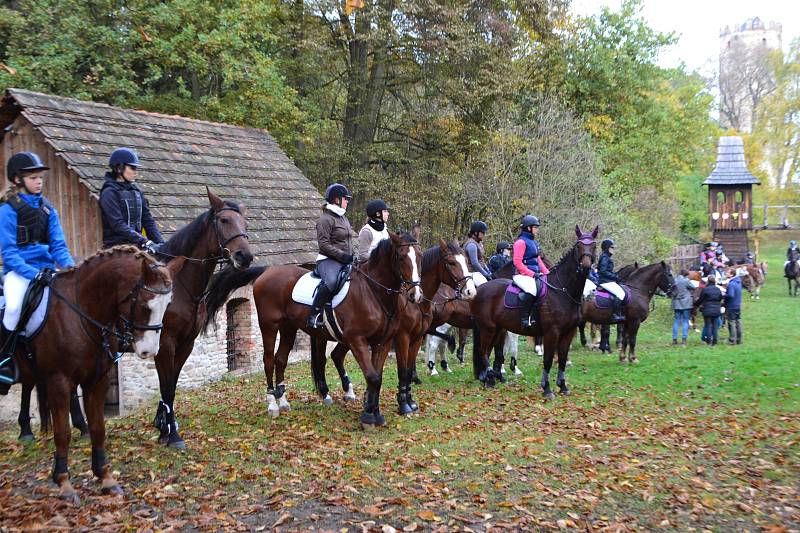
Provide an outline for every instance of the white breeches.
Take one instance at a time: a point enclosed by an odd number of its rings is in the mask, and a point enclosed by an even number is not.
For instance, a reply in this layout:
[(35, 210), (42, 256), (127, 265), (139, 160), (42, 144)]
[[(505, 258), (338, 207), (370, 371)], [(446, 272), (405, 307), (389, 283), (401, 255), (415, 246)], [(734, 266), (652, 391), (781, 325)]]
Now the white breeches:
[(24, 296), (31, 281), (12, 271), (6, 274), (3, 287), (5, 302), (5, 314), (3, 320), (3, 326), (8, 330), (13, 330), (17, 327), (20, 317)]
[(597, 287), (597, 286), (592, 280), (588, 279), (587, 279), (584, 286), (583, 295), (584, 298), (588, 298), (592, 293), (596, 291)]
[[(435, 356), (438, 351), (440, 354), (440, 360), (445, 360), (445, 355), (446, 341), (443, 339), (432, 335), (428, 335), (426, 346), (426, 350), (427, 360), (435, 362)], [(448, 324), (443, 324), (436, 328), (436, 331), (443, 334), (447, 334), (452, 329), (455, 334), (457, 330)]]
[(478, 287), (484, 284), (488, 281), (486, 277), (481, 273), (476, 271), (471, 273), (472, 278), (474, 283), (476, 287)]
[(537, 295), (537, 288), (535, 278), (525, 275), (517, 274), (512, 277), (514, 283), (525, 292), (535, 296)]
[(619, 284), (615, 282), (608, 282), (601, 284), (601, 287), (605, 289), (612, 294), (618, 298), (618, 299), (623, 300), (625, 296), (625, 292)]

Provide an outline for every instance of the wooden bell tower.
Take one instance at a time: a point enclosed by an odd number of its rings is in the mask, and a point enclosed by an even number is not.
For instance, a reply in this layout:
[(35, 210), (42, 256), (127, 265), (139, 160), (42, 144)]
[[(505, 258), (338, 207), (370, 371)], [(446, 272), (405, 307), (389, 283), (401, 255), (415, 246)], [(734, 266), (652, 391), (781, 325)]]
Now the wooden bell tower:
[(716, 165), (713, 171), (703, 184), (708, 186), (709, 200), (709, 224), (714, 240), (723, 244), (726, 255), (735, 262), (742, 261), (749, 249), (747, 231), (753, 229), (752, 220), (752, 186), (761, 184), (759, 180), (747, 169), (742, 138), (737, 136), (724, 136), (719, 139)]

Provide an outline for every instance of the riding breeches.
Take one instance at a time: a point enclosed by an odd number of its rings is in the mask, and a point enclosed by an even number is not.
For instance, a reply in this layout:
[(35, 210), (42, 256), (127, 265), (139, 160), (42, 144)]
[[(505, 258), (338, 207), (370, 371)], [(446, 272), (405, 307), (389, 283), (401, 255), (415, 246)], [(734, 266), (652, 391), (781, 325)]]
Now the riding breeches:
[(591, 280), (587, 278), (585, 284), (583, 292), (583, 296), (584, 298), (588, 298), (592, 293), (596, 291), (597, 287), (597, 285)]
[(3, 319), (3, 326), (8, 330), (15, 330), (19, 322), (24, 298), (28, 287), (31, 281), (12, 271), (5, 275), (5, 280), (3, 286), (3, 290), (5, 298), (5, 313)]
[(480, 272), (475, 271), (470, 274), (476, 287), (478, 287), (484, 284), (488, 281), (486, 277)]
[(327, 258), (316, 263), (316, 270), (320, 277), (324, 282), (330, 291), (333, 291), (336, 287), (339, 275), (339, 273), (344, 265), (341, 263), (333, 259)]
[(620, 300), (624, 300), (625, 296), (625, 292), (623, 288), (619, 284), (615, 282), (609, 282), (601, 284), (601, 287), (605, 289), (609, 292), (615, 296)]
[(527, 293), (536, 296), (537, 294), (537, 286), (535, 278), (533, 277), (520, 274), (517, 274), (512, 277), (514, 283), (521, 289)]

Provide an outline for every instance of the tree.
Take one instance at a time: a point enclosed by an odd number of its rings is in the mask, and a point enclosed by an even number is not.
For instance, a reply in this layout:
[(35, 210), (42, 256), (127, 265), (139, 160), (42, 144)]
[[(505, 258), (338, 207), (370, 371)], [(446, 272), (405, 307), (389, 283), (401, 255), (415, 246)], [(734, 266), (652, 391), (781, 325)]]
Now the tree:
[(719, 82), (720, 102), (720, 122), (723, 127), (750, 133), (756, 122), (758, 109), (763, 100), (775, 91), (776, 87), (774, 64), (775, 54), (780, 55), (780, 51), (769, 49), (765, 43), (748, 43), (743, 40), (736, 39), (730, 41), (720, 54)]

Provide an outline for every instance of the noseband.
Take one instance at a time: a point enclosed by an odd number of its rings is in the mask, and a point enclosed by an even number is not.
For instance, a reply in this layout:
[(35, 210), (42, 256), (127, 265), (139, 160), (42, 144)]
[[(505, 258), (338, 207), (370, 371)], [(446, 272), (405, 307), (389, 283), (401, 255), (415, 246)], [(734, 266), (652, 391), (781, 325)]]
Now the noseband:
[[(122, 345), (120, 351), (127, 351), (134, 346), (133, 331), (159, 331), (163, 329), (163, 322), (156, 324), (140, 324), (136, 322), (136, 313), (137, 305), (140, 293), (143, 290), (155, 295), (165, 295), (170, 293), (172, 289), (164, 290), (157, 290), (147, 286), (141, 278), (128, 294), (120, 303), (121, 304), (129, 300), (131, 301), (130, 310), (127, 317), (120, 315), (120, 321), (124, 324), (120, 334)], [(155, 264), (149, 268), (158, 268)]]

